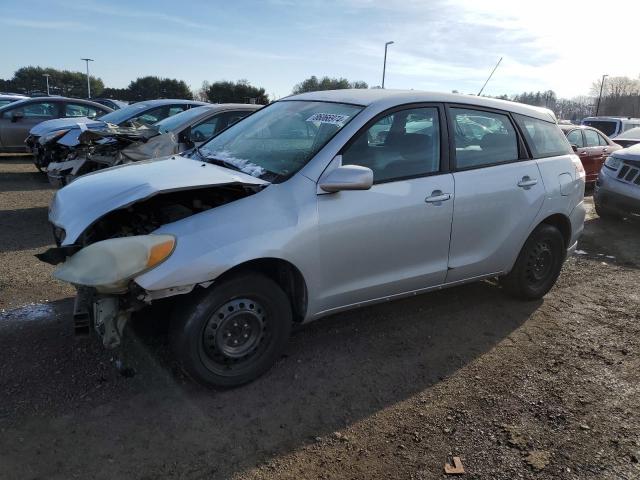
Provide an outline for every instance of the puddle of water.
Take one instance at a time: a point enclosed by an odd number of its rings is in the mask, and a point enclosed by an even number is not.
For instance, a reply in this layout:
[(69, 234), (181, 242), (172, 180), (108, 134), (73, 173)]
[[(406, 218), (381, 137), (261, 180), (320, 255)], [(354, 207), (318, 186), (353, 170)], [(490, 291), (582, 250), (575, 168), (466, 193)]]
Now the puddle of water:
[(15, 309), (5, 310), (0, 310), (0, 322), (9, 321), (42, 321), (55, 319), (56, 315), (55, 308), (50, 303), (32, 303)]

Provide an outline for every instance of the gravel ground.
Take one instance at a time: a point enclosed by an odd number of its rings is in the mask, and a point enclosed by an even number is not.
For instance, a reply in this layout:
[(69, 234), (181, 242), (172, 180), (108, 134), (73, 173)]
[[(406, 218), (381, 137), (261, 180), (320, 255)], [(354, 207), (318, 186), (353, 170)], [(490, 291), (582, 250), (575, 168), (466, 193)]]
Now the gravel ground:
[(137, 319), (130, 340), (135, 377), (125, 379), (112, 368), (109, 355), (92, 338), (74, 338), (70, 316), (72, 290), (50, 278), (51, 268), (32, 257), (51, 243), (45, 210), (53, 192), (26, 159), (0, 159), (0, 452), (0, 479), (130, 478), (234, 479), (432, 479), (445, 478), (442, 466), (454, 456), (461, 457), (468, 479), (640, 479), (640, 235), (640, 222), (604, 223), (591, 210), (580, 248), (584, 253), (568, 260), (557, 285), (541, 302), (514, 302), (488, 281), (334, 316), (295, 332), (286, 354), (266, 376), (247, 386), (229, 391), (208, 391), (188, 381), (177, 371), (166, 348), (162, 306)]

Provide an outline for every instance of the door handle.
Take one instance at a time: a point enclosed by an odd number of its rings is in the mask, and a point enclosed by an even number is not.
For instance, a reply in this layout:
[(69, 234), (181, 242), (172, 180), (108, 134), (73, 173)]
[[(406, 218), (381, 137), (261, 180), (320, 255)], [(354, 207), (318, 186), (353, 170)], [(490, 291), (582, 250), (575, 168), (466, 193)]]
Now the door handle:
[(438, 203), (449, 200), (451, 198), (451, 194), (447, 193), (444, 193), (440, 190), (434, 190), (431, 194), (431, 195), (425, 198), (425, 202), (428, 203)]
[(528, 176), (524, 176), (518, 183), (517, 185), (522, 188), (528, 189), (533, 186), (537, 184), (537, 179), (533, 179)]

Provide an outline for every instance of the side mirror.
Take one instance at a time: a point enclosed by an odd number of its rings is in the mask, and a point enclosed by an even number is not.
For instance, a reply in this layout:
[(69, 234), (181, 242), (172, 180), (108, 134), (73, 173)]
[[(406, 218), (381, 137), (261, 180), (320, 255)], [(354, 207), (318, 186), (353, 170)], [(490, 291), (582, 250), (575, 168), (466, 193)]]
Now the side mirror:
[(577, 153), (578, 149), (578, 146), (575, 144), (571, 144), (571, 145), (573, 152)]
[(354, 165), (346, 165), (334, 169), (322, 177), (319, 182), (319, 187), (326, 192), (333, 193), (345, 190), (369, 190), (373, 184), (373, 172), (370, 168)]
[(24, 118), (24, 114), (23, 112), (18, 110), (19, 111), (13, 111), (11, 117), (12, 122), (16, 122)]

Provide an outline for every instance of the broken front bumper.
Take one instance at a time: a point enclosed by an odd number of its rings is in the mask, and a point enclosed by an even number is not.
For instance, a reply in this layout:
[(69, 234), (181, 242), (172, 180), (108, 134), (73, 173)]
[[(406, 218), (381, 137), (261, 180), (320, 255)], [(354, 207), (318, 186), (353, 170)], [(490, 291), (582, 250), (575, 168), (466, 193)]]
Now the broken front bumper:
[(142, 308), (147, 304), (138, 300), (134, 295), (130, 293), (123, 295), (106, 295), (98, 294), (95, 289), (86, 287), (77, 287), (77, 294), (74, 305), (73, 320), (76, 335), (89, 335), (93, 331), (100, 337), (105, 348), (113, 349), (121, 345), (123, 331), (133, 312)]

